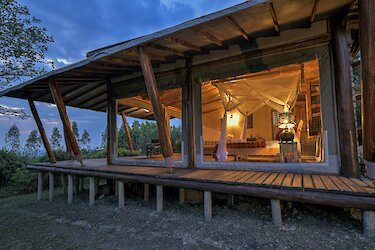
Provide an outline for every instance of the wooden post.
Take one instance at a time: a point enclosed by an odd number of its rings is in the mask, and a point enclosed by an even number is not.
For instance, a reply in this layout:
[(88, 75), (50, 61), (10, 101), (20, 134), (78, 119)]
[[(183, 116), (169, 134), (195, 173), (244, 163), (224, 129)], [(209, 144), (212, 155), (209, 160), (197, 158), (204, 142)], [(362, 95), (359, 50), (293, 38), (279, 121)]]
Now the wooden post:
[(170, 138), (170, 113), (167, 108), (164, 107), (163, 109), (164, 111), (165, 122), (166, 122), (167, 133), (169, 136)]
[(195, 160), (195, 145), (196, 147), (195, 140), (196, 137), (195, 132), (195, 97), (194, 99), (195, 94), (193, 77), (192, 72), (192, 60), (193, 59), (190, 58), (186, 59), (186, 88), (187, 94), (186, 92), (187, 106), (187, 142), (188, 168), (194, 168), (196, 167)]
[(95, 200), (95, 178), (93, 177), (89, 177), (89, 204), (90, 206), (94, 206)]
[(133, 154), (134, 148), (133, 150), (133, 145), (129, 129), (127, 121), (125, 114), (125, 112), (121, 112), (121, 114), (122, 118), (125, 131), (127, 138), (128, 143), (130, 152)]
[(27, 97), (30, 108), (34, 119), (36, 123), (40, 134), (42, 139), (43, 144), (48, 155), (51, 163), (55, 163), (56, 161), (56, 157), (49, 143), (48, 139), (41, 121), (39, 115), (37, 111), (33, 100), (30, 94), (28, 93), (27, 92)]
[(366, 236), (370, 237), (375, 238), (375, 211), (367, 210), (363, 210), (362, 213), (363, 232)]
[(97, 195), (99, 191), (99, 183), (100, 179), (99, 178), (95, 178), (95, 195)]
[(206, 221), (210, 221), (212, 218), (212, 196), (210, 191), (204, 191), (204, 216)]
[(175, 165), (173, 158), (173, 150), (170, 138), (170, 136), (167, 131), (167, 127), (163, 113), (162, 109), (155, 76), (147, 49), (148, 48), (142, 47), (138, 47), (139, 56), (145, 82), (146, 87), (148, 94), (150, 100), (154, 111), (154, 115), (157, 125), (159, 134), (159, 138), (162, 148), (166, 166), (171, 168), (172, 173), (172, 169)]
[(66, 174), (62, 173), (61, 176), (61, 181), (64, 195), (65, 194), (67, 194), (67, 181)]
[(361, 85), (362, 99), (362, 125), (363, 147), (363, 157), (367, 162), (367, 166), (369, 177), (375, 178), (375, 115), (374, 115), (375, 99), (375, 22), (374, 16), (375, 10), (375, 0), (358, 0), (359, 14), (359, 26), (360, 40), (361, 62), (361, 79), (362, 87)]
[(67, 134), (65, 127), (63, 130), (64, 132), (64, 138), (66, 146), (66, 149), (69, 154), (69, 155), (72, 159), (74, 157), (74, 153), (72, 149), (71, 142), (70, 144), (69, 138)]
[(179, 188), (179, 203), (180, 205), (184, 205), (185, 203), (185, 189), (181, 188)]
[(72, 204), (73, 200), (73, 176), (70, 174), (68, 174), (68, 204)]
[(52, 201), (53, 200), (54, 190), (54, 173), (50, 172), (49, 175), (49, 201)]
[(337, 111), (340, 146), (341, 167), (341, 171), (344, 176), (351, 177), (359, 177), (359, 168), (357, 151), (356, 134), (353, 103), (352, 88), (350, 70), (350, 66), (349, 53), (347, 45), (345, 27), (341, 25), (341, 20), (336, 17), (336, 19), (332, 19), (332, 25), (334, 45), (334, 56), (335, 64)]
[(156, 210), (158, 213), (163, 211), (163, 186), (157, 185), (156, 188)]
[(83, 165), (83, 156), (80, 150), (77, 142), (72, 130), (71, 124), (67, 115), (66, 109), (62, 96), (58, 87), (54, 79), (50, 79), (48, 82), (52, 97), (58, 109), (63, 125), (63, 126), (66, 131), (69, 142), (70, 141), (72, 148), (73, 151), (76, 156), (78, 161)]
[(234, 195), (232, 194), (227, 194), (227, 206), (229, 207), (233, 207), (235, 202), (234, 201)]
[(117, 157), (117, 150), (116, 152), (117, 144), (117, 103), (115, 99), (113, 98), (111, 90), (111, 82), (109, 79), (107, 82), (107, 163), (112, 165), (114, 161)]
[(81, 193), (84, 189), (84, 179), (85, 181), (84, 177), (82, 177), (78, 178), (80, 179), (79, 183), (80, 187), (79, 185), (79, 191), (81, 191)]
[(125, 204), (125, 194), (124, 181), (122, 180), (118, 180), (118, 202), (119, 208), (124, 208)]
[(281, 227), (282, 225), (282, 216), (281, 209), (280, 200), (275, 199), (271, 199), (271, 204), (272, 218), (273, 224), (277, 226), (277, 227)]
[(42, 196), (43, 188), (43, 177), (42, 172), (38, 172), (38, 184), (37, 199), (40, 200), (41, 200)]
[(149, 184), (144, 184), (144, 199), (147, 203), (149, 200)]

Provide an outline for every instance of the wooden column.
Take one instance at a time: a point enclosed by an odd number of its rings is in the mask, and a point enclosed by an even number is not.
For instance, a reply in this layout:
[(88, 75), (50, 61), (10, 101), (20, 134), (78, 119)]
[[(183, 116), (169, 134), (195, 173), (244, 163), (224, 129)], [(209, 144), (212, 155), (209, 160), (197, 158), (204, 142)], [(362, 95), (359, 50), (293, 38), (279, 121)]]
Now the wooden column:
[(144, 184), (144, 199), (145, 201), (149, 201), (149, 184)]
[(156, 212), (158, 212), (158, 213), (163, 211), (163, 186), (159, 185), (157, 185), (156, 188)]
[(191, 58), (187, 58), (189, 59), (186, 59), (186, 88), (187, 94), (186, 92), (187, 106), (187, 122), (186, 126), (187, 130), (187, 142), (188, 148), (187, 146), (188, 162), (188, 168), (194, 168), (196, 167), (195, 160), (195, 146), (196, 148), (195, 139), (196, 138), (195, 131), (195, 111), (194, 84), (192, 72), (192, 62)]
[(52, 97), (58, 109), (62, 122), (64, 129), (66, 132), (68, 139), (69, 140), (73, 151), (76, 156), (78, 161), (83, 165), (83, 156), (80, 150), (77, 142), (72, 130), (71, 124), (69, 118), (68, 119), (66, 108), (60, 91), (54, 79), (50, 79), (48, 82)]
[(93, 177), (89, 177), (89, 204), (90, 206), (94, 206), (95, 200), (95, 193), (96, 195), (95, 186), (95, 178)]
[(107, 82), (107, 160), (108, 164), (112, 164), (117, 157), (117, 150), (116, 152), (117, 146), (117, 103), (115, 99), (113, 98), (111, 90), (111, 82), (109, 79)]
[(30, 94), (28, 92), (27, 96), (28, 102), (34, 119), (36, 123), (40, 134), (42, 139), (43, 144), (45, 148), (50, 159), (51, 164), (56, 162), (56, 157), (49, 143), (48, 139), (41, 121), (39, 115), (37, 111), (33, 100)]
[(282, 216), (281, 209), (280, 200), (272, 199), (270, 200), (271, 202), (272, 220), (274, 225), (278, 227), (281, 227), (282, 225)]
[(179, 203), (180, 205), (184, 205), (185, 203), (185, 197), (186, 199), (185, 195), (186, 197), (185, 193), (185, 189), (183, 188), (179, 188)]
[(73, 200), (73, 176), (70, 174), (68, 174), (68, 204), (72, 204)]
[(361, 79), (362, 87), (361, 85), (362, 99), (362, 125), (363, 147), (363, 158), (367, 161), (367, 165), (369, 176), (375, 178), (375, 117), (374, 113), (375, 101), (375, 20), (374, 16), (375, 10), (375, 0), (358, 0), (359, 10), (359, 24), (360, 40), (361, 62)]
[(204, 191), (204, 216), (206, 221), (210, 221), (212, 218), (212, 196), (210, 191)]
[(53, 200), (54, 190), (54, 174), (55, 173), (51, 172), (49, 174), (49, 201), (52, 201)]
[(134, 148), (133, 150), (133, 145), (129, 129), (126, 117), (125, 112), (121, 112), (121, 114), (122, 118), (125, 131), (129, 147), (130, 152), (133, 154)]
[(351, 79), (350, 70), (350, 64), (349, 53), (347, 45), (346, 34), (345, 27), (341, 25), (341, 19), (336, 17), (335, 19), (332, 19), (332, 26), (334, 45), (335, 74), (336, 78), (336, 90), (337, 112), (340, 147), (341, 167), (341, 171), (344, 176), (351, 177), (358, 177), (359, 173), (359, 168), (357, 151), (356, 134), (354, 115), (353, 100)]
[(175, 164), (173, 158), (172, 159), (173, 154), (173, 150), (170, 138), (170, 136), (167, 131), (167, 127), (161, 104), (156, 80), (149, 55), (146, 47), (139, 47), (138, 50), (140, 58), (140, 61), (142, 69), (146, 87), (148, 94), (150, 100), (154, 111), (154, 115), (157, 125), (159, 134), (159, 138), (162, 148), (166, 166), (171, 167), (171, 171)]
[(169, 136), (170, 138), (170, 113), (168, 109), (166, 108), (162, 109), (164, 110), (164, 115), (166, 124), (167, 132), (167, 133)]
[(74, 153), (72, 149), (71, 142), (70, 143), (69, 138), (65, 129), (65, 128), (63, 129), (64, 133), (64, 138), (66, 146), (66, 149), (69, 155), (69, 156), (73, 158), (74, 157)]
[(118, 180), (118, 204), (119, 208), (124, 208), (125, 204), (125, 192), (124, 181), (122, 180)]
[(38, 172), (38, 182), (37, 195), (37, 199), (40, 200), (41, 200), (42, 196), (43, 188), (43, 177), (42, 172)]

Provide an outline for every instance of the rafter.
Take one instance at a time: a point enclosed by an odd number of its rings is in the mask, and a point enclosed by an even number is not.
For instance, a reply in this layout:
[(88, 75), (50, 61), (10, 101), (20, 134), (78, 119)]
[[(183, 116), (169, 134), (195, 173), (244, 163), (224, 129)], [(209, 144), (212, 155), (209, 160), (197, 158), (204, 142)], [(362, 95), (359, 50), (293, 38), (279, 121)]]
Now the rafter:
[(180, 56), (185, 57), (185, 54), (183, 52), (167, 47), (157, 44), (153, 43), (150, 43), (149, 42), (148, 47), (159, 50), (164, 51), (166, 51), (174, 54)]
[(319, 2), (319, 0), (315, 0), (314, 3), (313, 9), (310, 17), (310, 23), (313, 23), (315, 20), (317, 9)]
[(229, 16), (227, 16), (227, 19), (230, 24), (238, 31), (245, 40), (250, 41), (250, 40), (247, 33), (240, 24), (231, 17)]
[(204, 50), (200, 47), (193, 44), (184, 40), (171, 36), (170, 37), (166, 37), (164, 38), (165, 40), (173, 42), (181, 45), (195, 51), (200, 52), (204, 52)]
[(270, 2), (270, 11), (273, 21), (274, 28), (277, 33), (281, 32), (280, 31), (280, 29), (276, 14), (273, 3), (274, 2)]
[(194, 31), (202, 35), (215, 44), (221, 47), (227, 48), (228, 46), (220, 39), (213, 35), (209, 32), (200, 27), (196, 27), (191, 29)]

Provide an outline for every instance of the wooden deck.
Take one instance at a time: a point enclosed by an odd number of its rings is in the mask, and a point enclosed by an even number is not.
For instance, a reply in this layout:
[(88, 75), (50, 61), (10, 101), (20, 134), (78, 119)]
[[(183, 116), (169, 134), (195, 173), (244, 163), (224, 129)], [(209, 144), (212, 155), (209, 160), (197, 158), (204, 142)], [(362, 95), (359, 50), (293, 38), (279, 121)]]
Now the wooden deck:
[(375, 210), (375, 187), (374, 182), (366, 179), (349, 178), (336, 175), (302, 174), (270, 172), (263, 172), (232, 170), (185, 169), (179, 168), (175, 168), (173, 173), (169, 173), (169, 169), (161, 167), (149, 167), (114, 165), (108, 165), (105, 159), (84, 160), (84, 168), (77, 161), (65, 161), (54, 163), (40, 163), (28, 165), (28, 169), (41, 171), (63, 173), (97, 177), (118, 179), (158, 185), (197, 189), (199, 190), (238, 194), (274, 199), (287, 200), (321, 204), (344, 207), (355, 207)]

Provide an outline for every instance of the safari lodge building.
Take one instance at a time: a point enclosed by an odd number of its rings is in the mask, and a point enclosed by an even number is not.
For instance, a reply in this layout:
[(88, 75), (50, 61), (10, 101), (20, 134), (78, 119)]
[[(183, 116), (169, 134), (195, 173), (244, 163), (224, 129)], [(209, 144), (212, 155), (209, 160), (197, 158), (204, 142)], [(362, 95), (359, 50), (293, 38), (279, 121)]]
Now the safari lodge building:
[[(28, 169), (39, 171), (38, 198), (42, 192), (42, 173), (49, 173), (49, 200), (53, 199), (54, 177), (58, 174), (63, 176), (63, 185), (67, 187), (68, 203), (73, 203), (74, 185), (80, 180), (89, 179), (89, 204), (94, 205), (98, 189), (98, 179), (106, 179), (115, 186), (120, 208), (125, 205), (124, 182), (142, 184), (146, 201), (155, 185), (157, 211), (163, 210), (163, 187), (179, 188), (180, 202), (184, 202), (188, 190), (198, 190), (204, 193), (204, 215), (208, 221), (212, 216), (212, 192), (234, 195), (245, 195), (270, 199), (273, 222), (279, 227), (282, 222), (280, 201), (292, 201), (362, 209), (364, 232), (375, 237), (375, 187), (370, 178), (375, 175), (375, 0), (334, 0), (330, 1), (308, 0), (253, 0), (144, 36), (89, 52), (86, 59), (51, 72), (3, 91), (0, 95), (28, 100), (51, 162), (28, 165)], [(72, 132), (66, 106), (88, 109), (107, 113), (107, 159), (85, 159)], [(63, 125), (67, 149), (78, 160), (56, 162), (33, 101), (56, 103)], [(141, 154), (119, 158), (117, 118), (123, 120), (130, 151), (134, 150), (126, 121), (127, 117), (156, 121), (159, 138), (150, 138)], [(368, 173), (360, 172), (353, 102), (351, 71), (353, 57), (360, 52), (361, 82), (363, 163)], [(182, 144), (171, 142), (170, 119), (179, 119), (182, 125)]]

